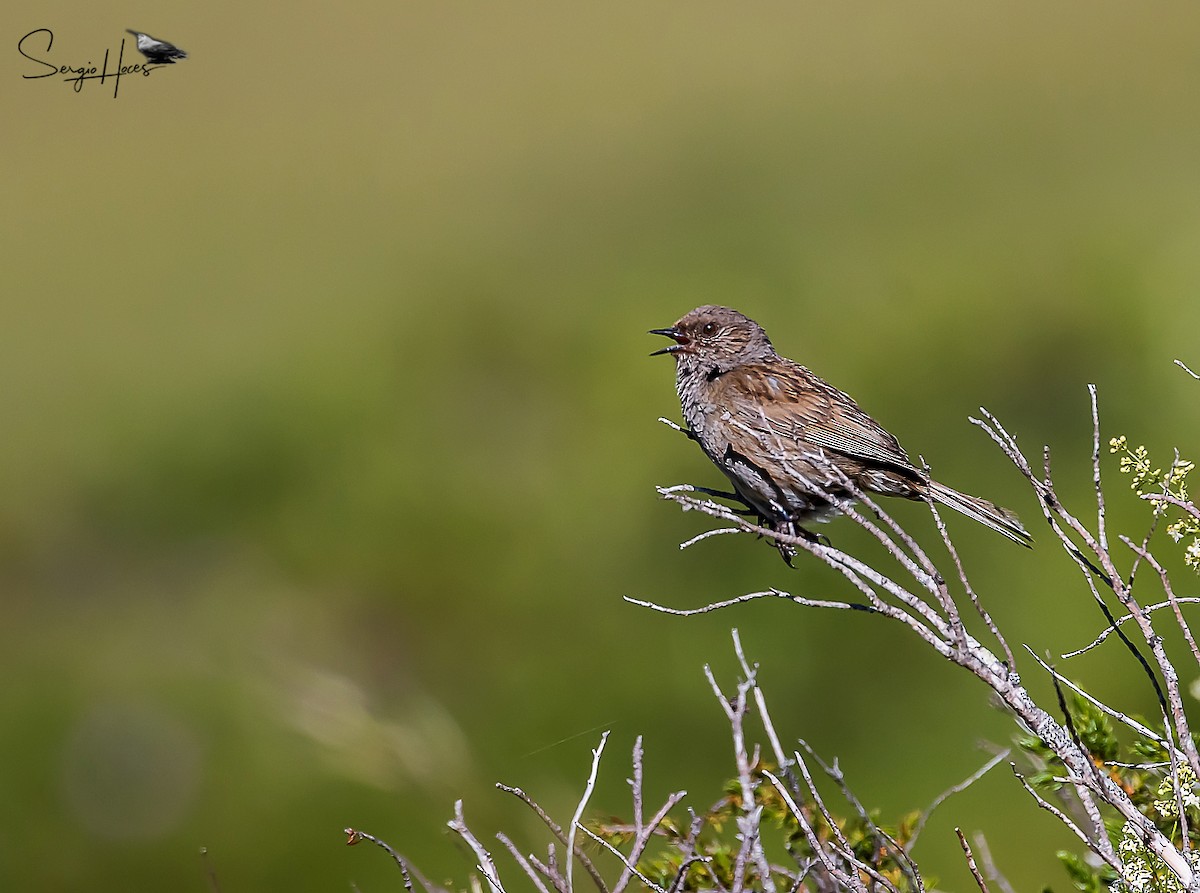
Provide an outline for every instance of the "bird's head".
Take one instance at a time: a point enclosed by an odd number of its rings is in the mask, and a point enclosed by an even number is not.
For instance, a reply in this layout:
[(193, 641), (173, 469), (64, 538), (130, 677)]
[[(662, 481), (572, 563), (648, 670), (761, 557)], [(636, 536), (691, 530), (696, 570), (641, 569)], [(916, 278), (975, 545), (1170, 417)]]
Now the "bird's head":
[(724, 306), (706, 305), (690, 311), (671, 327), (651, 330), (651, 334), (663, 335), (672, 339), (675, 343), (650, 355), (672, 354), (680, 364), (706, 364), (725, 369), (769, 359), (775, 356), (774, 348), (761, 326), (738, 311)]

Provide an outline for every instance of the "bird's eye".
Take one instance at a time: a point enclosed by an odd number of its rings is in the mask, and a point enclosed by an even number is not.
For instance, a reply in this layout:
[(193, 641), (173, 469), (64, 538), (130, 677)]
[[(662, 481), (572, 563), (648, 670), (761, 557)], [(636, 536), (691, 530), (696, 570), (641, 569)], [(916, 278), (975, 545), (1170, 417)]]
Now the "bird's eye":
[(716, 331), (716, 327), (715, 323), (709, 322), (704, 325), (701, 330), (702, 334), (709, 336), (713, 335)]

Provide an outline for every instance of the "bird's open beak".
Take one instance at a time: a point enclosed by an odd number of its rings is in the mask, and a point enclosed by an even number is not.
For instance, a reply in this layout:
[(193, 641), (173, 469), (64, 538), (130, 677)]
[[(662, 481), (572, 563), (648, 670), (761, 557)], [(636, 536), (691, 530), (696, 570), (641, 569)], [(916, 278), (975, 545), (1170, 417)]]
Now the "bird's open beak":
[(649, 333), (672, 338), (676, 343), (651, 353), (650, 356), (655, 356), (663, 354), (672, 354), (680, 350), (689, 343), (689, 339), (685, 336), (675, 327), (665, 328), (650, 330)]

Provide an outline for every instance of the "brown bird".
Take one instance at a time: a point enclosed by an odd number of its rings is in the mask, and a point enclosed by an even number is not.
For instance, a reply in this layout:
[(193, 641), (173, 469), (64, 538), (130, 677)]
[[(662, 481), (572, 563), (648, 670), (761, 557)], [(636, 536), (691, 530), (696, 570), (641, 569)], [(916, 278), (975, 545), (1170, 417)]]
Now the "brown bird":
[[(737, 497), (761, 517), (764, 525), (785, 535), (815, 536), (800, 525), (838, 513), (838, 505), (852, 498), (842, 476), (865, 493), (935, 501), (981, 523), (1017, 543), (1030, 547), (1032, 539), (1014, 513), (982, 498), (966, 495), (932, 479), (913, 464), (897, 439), (860, 408), (855, 401), (802, 366), (777, 354), (761, 325), (728, 307), (709, 305), (690, 311), (672, 327), (650, 330), (676, 342), (652, 355), (669, 354), (676, 359), (676, 386), (690, 435), (732, 483)], [(794, 548), (777, 542), (784, 559), (790, 562)]]

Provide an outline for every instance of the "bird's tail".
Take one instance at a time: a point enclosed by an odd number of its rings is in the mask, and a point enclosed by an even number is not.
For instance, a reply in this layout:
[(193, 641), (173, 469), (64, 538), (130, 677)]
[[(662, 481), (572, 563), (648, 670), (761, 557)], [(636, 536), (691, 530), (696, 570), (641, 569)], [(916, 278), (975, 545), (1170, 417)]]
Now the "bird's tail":
[(931, 481), (929, 492), (933, 499), (992, 529), (1018, 544), (1032, 548), (1032, 538), (1020, 521), (1016, 514), (987, 500), (962, 493), (935, 481)]

